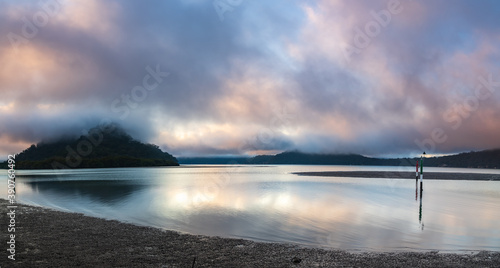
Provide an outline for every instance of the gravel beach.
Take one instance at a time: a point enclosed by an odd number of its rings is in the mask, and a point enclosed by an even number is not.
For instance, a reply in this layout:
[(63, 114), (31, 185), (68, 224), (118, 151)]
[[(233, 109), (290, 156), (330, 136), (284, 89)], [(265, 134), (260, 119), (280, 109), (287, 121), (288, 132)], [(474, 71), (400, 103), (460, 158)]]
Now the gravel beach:
[(1, 209), (2, 240), (4, 247), (0, 262), (0, 267), (182, 267), (500, 267), (500, 252), (484, 252), (464, 254), (444, 254), (436, 252), (419, 253), (415, 252), (393, 253), (351, 253), (343, 251), (309, 248), (286, 244), (262, 243), (238, 239), (229, 239), (186, 234), (85, 216), (81, 214), (56, 211), (39, 207), (17, 204), (15, 215), (15, 260), (8, 259), (7, 243), (8, 239), (7, 226), (9, 225), (7, 201), (0, 199)]

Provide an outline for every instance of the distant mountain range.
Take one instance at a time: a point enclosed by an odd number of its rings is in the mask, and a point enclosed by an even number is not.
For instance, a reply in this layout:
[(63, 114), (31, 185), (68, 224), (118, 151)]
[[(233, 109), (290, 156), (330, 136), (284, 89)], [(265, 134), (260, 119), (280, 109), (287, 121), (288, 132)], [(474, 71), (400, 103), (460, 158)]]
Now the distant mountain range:
[[(294, 165), (354, 165), (377, 166), (414, 166), (418, 158), (395, 158), (389, 159), (368, 157), (357, 154), (311, 154), (294, 151), (271, 155), (261, 155), (253, 157), (203, 157), (181, 158), (177, 159), (168, 153), (162, 151), (155, 144), (145, 144), (134, 139), (118, 126), (114, 125), (105, 129), (97, 127), (90, 130), (88, 134), (75, 139), (64, 139), (54, 142), (43, 142), (30, 147), (16, 155), (16, 169), (46, 169), (79, 168), (135, 167), (160, 166), (173, 166), (181, 164), (246, 164), (269, 165), (283, 164)], [(500, 149), (463, 153), (448, 156), (424, 158), (425, 166), (442, 167), (487, 168), (500, 168)], [(0, 168), (7, 168), (7, 162), (0, 163)]]
[[(16, 169), (52, 169), (75, 168), (97, 168), (120, 167), (170, 166), (175, 166), (179, 165), (177, 159), (171, 155), (160, 150), (159, 147), (153, 144), (145, 144), (134, 139), (117, 126), (102, 129), (97, 127), (90, 130), (88, 135), (84, 135), (74, 139), (65, 139), (54, 142), (46, 142), (33, 145), (22, 152), (16, 155)], [(4, 162), (1, 168), (7, 168), (6, 162)]]
[[(235, 158), (227, 157), (222, 158), (214, 157), (179, 158), (179, 163), (184, 164), (257, 164), (262, 165), (273, 164), (320, 165), (355, 165), (378, 166), (415, 166), (417, 158), (393, 158), (391, 159), (366, 157), (358, 154), (311, 154), (299, 152), (285, 152), (275, 155), (261, 155), (253, 157), (244, 158), (240, 157)], [(500, 149), (463, 153), (454, 155), (438, 157), (431, 157), (425, 158), (424, 162), (425, 166), (440, 167), (486, 168), (500, 168)]]

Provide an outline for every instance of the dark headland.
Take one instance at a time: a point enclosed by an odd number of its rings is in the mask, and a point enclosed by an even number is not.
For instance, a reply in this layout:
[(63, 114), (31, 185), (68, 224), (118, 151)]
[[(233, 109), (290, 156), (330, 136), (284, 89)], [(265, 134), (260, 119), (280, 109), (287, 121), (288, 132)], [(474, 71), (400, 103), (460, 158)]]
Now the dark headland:
[[(61, 138), (56, 141), (44, 142), (33, 145), (16, 155), (16, 169), (55, 169), (78, 168), (99, 168), (122, 167), (179, 166), (177, 159), (168, 153), (161, 150), (157, 145), (151, 144), (145, 144), (134, 139), (121, 128), (115, 124), (110, 124), (105, 127), (98, 126), (88, 131), (88, 134), (75, 138)], [(3, 162), (2, 168), (7, 168), (7, 162)]]
[[(156, 267), (321, 267), (500, 267), (500, 252), (465, 252), (461, 254), (455, 254), (432, 252), (419, 252), (355, 253), (343, 251), (301, 247), (296, 245), (273, 243), (261, 243), (245, 240), (183, 234), (150, 227), (143, 227), (115, 221), (95, 218), (75, 213), (68, 213), (19, 204), (16, 213), (16, 250), (15, 261), (7, 258), (8, 251), (2, 250), (0, 261), (0, 267)], [(7, 201), (0, 199), (0, 214), (7, 215)], [(8, 226), (7, 217), (1, 217), (1, 226)], [(6, 232), (2, 232), (2, 240), (7, 241)]]

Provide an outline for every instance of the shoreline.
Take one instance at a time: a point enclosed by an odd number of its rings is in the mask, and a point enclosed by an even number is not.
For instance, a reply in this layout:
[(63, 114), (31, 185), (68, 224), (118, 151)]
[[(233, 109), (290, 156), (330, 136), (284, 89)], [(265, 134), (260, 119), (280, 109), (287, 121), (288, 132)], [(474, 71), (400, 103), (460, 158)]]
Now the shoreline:
[[(76, 213), (61, 212), (45, 208), (20, 204), (16, 204), (16, 252), (15, 261), (8, 259), (7, 243), (3, 243), (4, 247), (0, 262), (2, 267), (118, 267), (194, 267), (207, 267), (387, 267), (403, 266), (408, 267), (489, 267), (498, 266), (500, 262), (500, 252), (483, 252), (466, 254), (427, 252), (393, 252), (379, 253), (369, 252), (355, 253), (339, 250), (312, 248), (289, 244), (256, 242), (248, 240), (185, 234), (151, 227), (144, 227), (122, 222), (91, 217)], [(6, 216), (8, 203), (0, 198), (1, 213)], [(2, 217), (1, 224), (5, 230), (8, 225), (8, 217)], [(7, 241), (6, 229), (2, 234), (3, 241)]]
[[(291, 174), (302, 176), (334, 177), (347, 177), (368, 178), (399, 179), (416, 179), (416, 172), (410, 172), (406, 171), (402, 172), (392, 171), (321, 171), (317, 172), (295, 172)], [(456, 173), (434, 172), (424, 172), (424, 180), (458, 180), (485, 181), (500, 181), (500, 174), (472, 173)]]

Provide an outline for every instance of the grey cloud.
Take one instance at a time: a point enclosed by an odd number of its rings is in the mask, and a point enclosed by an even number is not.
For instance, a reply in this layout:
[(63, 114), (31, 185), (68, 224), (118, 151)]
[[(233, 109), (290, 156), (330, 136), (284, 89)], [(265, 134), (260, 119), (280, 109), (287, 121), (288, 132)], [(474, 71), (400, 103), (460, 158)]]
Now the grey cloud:
[[(228, 124), (246, 122), (268, 128), (273, 115), (273, 103), (293, 107), (293, 126), (306, 134), (292, 138), (277, 130), (272, 140), (254, 146), (259, 150), (280, 150), (297, 149), (314, 152), (347, 152), (371, 154), (410, 153), (419, 150), (413, 140), (426, 138), (435, 127), (442, 127), (450, 136), (447, 142), (438, 146), (435, 151), (452, 152), (463, 149), (484, 149), (500, 145), (497, 140), (499, 116), (496, 112), (485, 115), (483, 111), (498, 111), (498, 93), (482, 102), (479, 110), (471, 115), (457, 131), (450, 131), (449, 123), (443, 121), (442, 114), (449, 108), (451, 93), (433, 83), (427, 83), (426, 76), (449, 77), (457, 71), (461, 84), (471, 83), (467, 79), (492, 72), (497, 82), (500, 68), (496, 61), (500, 56), (498, 39), (487, 36), (498, 33), (500, 26), (498, 16), (499, 4), (492, 0), (475, 4), (465, 1), (457, 1), (452, 5), (446, 1), (418, 2), (425, 6), (425, 18), (411, 26), (403, 22), (404, 14), (399, 15), (371, 42), (373, 43), (347, 66), (323, 56), (309, 55), (300, 63), (286, 56), (289, 43), (315, 47), (302, 37), (301, 32), (308, 19), (302, 8), (307, 4), (316, 9), (321, 1), (245, 1), (220, 21), (211, 1), (114, 1), (119, 6), (118, 15), (112, 18), (94, 18), (110, 21), (116, 31), (107, 36), (53, 22), (46, 26), (27, 45), (52, 59), (58, 72), (49, 74), (43, 89), (35, 90), (31, 79), (24, 79), (23, 69), (18, 71), (19, 77), (5, 77), (0, 90), (4, 96), (0, 106), (15, 100), (17, 119), (12, 123), (8, 115), (0, 114), (1, 134), (13, 139), (34, 142), (67, 133), (74, 135), (97, 124), (103, 118), (109, 118), (123, 125), (136, 138), (146, 141), (156, 138), (159, 132), (155, 119), (181, 124), (185, 122), (210, 122)], [(245, 95), (247, 112), (237, 116), (217, 106), (218, 101), (234, 93), (226, 84), (229, 79), (244, 79), (250, 69), (256, 70), (249, 79), (281, 81), (272, 87), (273, 100), (255, 97), (272, 95), (261, 88), (252, 89), (256, 93)], [(148, 92), (147, 98), (126, 116), (113, 110), (113, 102), (131, 94), (133, 88), (141, 84), (147, 72), (144, 68), (157, 65), (170, 74), (156, 89)], [(382, 55), (386, 62), (378, 67), (392, 73), (400, 81), (402, 94), (393, 94), (369, 81), (361, 66), (374, 59), (374, 55)], [(7, 10), (17, 3), (3, 1), (0, 5), (0, 56), (12, 53), (10, 43), (5, 37), (8, 32), (20, 30), (20, 18), (8, 16)], [(320, 132), (315, 129), (323, 116), (341, 116), (357, 134), (356, 140), (341, 139), (332, 133)], [(483, 42), (497, 49), (484, 59), (475, 59), (482, 68), (465, 66), (461, 69), (443, 64), (457, 53), (473, 53)], [(180, 147), (163, 140), (162, 145), (178, 154), (238, 154), (246, 152), (238, 148), (222, 149), (213, 144)], [(356, 1), (345, 4), (346, 16), (352, 15), (360, 25), (370, 19), (369, 11), (383, 8), (386, 1)], [(60, 104), (64, 107), (46, 114), (37, 110), (36, 104)], [(421, 122), (415, 106), (422, 106), (433, 116), (429, 121)], [(260, 133), (241, 130), (240, 147)], [(37, 10), (35, 4), (23, 3), (22, 14), (30, 15)]]

